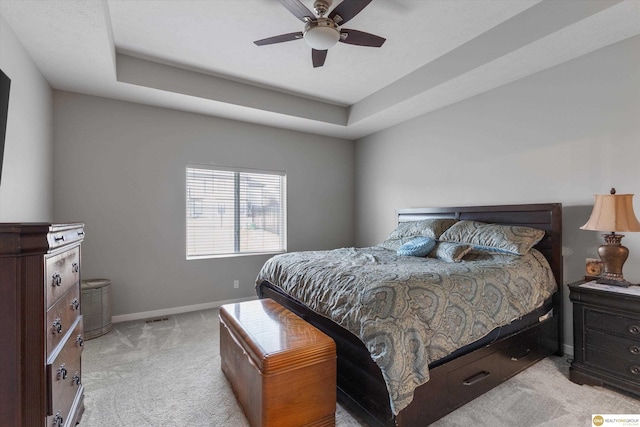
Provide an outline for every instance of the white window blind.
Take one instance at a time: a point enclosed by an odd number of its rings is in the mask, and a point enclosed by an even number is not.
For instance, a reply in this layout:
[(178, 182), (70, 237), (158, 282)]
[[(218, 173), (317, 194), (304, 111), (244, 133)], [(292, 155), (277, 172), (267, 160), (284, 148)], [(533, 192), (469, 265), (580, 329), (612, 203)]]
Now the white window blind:
[(286, 175), (282, 172), (246, 170), (241, 169), (188, 165), (186, 171), (186, 214), (187, 236), (187, 259), (244, 254), (286, 252)]

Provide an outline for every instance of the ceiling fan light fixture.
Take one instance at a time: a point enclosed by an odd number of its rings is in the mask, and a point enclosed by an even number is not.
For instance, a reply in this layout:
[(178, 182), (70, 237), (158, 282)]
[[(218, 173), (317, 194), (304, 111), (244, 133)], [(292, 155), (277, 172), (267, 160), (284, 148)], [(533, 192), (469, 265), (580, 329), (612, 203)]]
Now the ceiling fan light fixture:
[(330, 18), (317, 18), (319, 19), (306, 23), (303, 37), (306, 43), (312, 48), (316, 50), (326, 50), (335, 45), (340, 39), (340, 32), (338, 27)]

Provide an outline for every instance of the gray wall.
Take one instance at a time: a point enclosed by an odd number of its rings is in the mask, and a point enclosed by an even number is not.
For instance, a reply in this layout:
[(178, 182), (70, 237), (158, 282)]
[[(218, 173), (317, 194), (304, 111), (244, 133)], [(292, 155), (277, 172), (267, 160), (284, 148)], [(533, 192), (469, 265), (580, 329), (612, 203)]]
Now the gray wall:
[(53, 217), (52, 190), (52, 163), (53, 149), (52, 126), (52, 90), (26, 51), (4, 19), (0, 15), (0, 68), (11, 80), (11, 84), (2, 174), (0, 178), (0, 222), (16, 222), (51, 221)]
[[(589, 217), (594, 193), (607, 193), (612, 186), (620, 193), (640, 193), (640, 42), (640, 37), (635, 37), (566, 63), (362, 139), (356, 143), (356, 245), (365, 246), (382, 241), (395, 225), (395, 209), (405, 207), (474, 205), (553, 202), (563, 202), (564, 283), (579, 280), (584, 273), (585, 257), (597, 257), (596, 248), (602, 240), (597, 232), (579, 230)], [(628, 233), (623, 242), (630, 250), (631, 255), (623, 272), (629, 280), (640, 283), (640, 233)], [(567, 343), (572, 343), (570, 304), (567, 297), (565, 327)], [(634, 197), (634, 211), (640, 216), (640, 194)]]
[[(188, 163), (213, 163), (218, 165), (286, 171), (288, 188), (288, 250), (329, 249), (353, 244), (354, 143), (349, 141), (318, 136), (72, 93), (54, 91), (55, 189), (54, 213), (56, 221), (81, 221), (86, 223), (86, 237), (83, 249), (83, 278), (107, 277), (113, 281), (114, 316), (244, 298), (255, 296), (254, 281), (259, 269), (269, 256), (249, 256), (185, 261), (185, 168)], [(240, 289), (233, 289), (233, 280), (240, 280)]]

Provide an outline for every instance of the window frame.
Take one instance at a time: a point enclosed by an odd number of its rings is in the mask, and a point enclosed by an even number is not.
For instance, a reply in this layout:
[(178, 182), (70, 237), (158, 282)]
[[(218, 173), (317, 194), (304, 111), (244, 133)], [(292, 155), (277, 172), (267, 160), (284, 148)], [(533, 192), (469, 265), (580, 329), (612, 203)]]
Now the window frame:
[[(186, 260), (191, 260), (232, 257), (287, 253), (288, 240), (287, 197), (287, 173), (283, 171), (222, 166), (207, 164), (188, 163), (185, 168), (185, 243)], [(215, 253), (215, 249), (205, 254), (195, 254), (190, 244), (190, 219), (205, 215), (202, 200), (191, 196), (190, 191), (190, 173), (195, 170), (204, 170), (214, 172), (228, 172), (233, 173), (233, 218), (233, 252), (221, 252)], [(279, 177), (279, 195), (277, 200), (279, 204), (278, 213), (279, 218), (276, 222), (279, 230), (277, 234), (279, 240), (278, 249), (270, 250), (241, 250), (242, 217), (243, 203), (246, 209), (249, 204), (247, 195), (243, 197), (242, 190), (248, 187), (242, 184), (243, 174), (246, 182), (249, 175), (256, 175), (275, 176)], [(205, 180), (204, 184), (206, 193), (207, 184)], [(198, 200), (201, 200), (199, 205)]]

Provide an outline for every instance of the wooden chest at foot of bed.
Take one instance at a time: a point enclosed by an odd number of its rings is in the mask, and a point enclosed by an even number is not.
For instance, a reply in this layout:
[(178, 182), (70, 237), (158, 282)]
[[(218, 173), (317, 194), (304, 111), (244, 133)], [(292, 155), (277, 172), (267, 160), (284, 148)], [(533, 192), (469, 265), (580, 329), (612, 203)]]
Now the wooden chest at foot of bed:
[(221, 367), (228, 380), (252, 427), (261, 426), (334, 426), (336, 405), (336, 353), (334, 341), (322, 332), (270, 298), (254, 301), (225, 305), (220, 308), (220, 339)]

